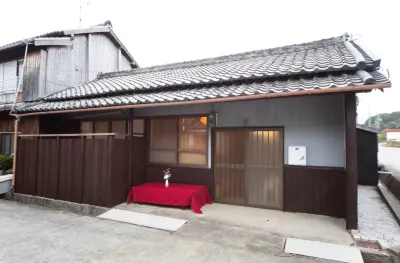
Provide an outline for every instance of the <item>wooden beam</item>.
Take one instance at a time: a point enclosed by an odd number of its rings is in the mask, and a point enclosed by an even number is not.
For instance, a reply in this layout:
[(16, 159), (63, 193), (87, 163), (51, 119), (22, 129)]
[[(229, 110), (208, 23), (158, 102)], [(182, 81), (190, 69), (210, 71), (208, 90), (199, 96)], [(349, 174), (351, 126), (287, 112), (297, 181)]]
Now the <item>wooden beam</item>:
[(72, 46), (73, 44), (73, 39), (70, 37), (62, 37), (58, 38), (35, 38), (34, 41), (35, 46)]
[(345, 99), (345, 119), (346, 151), (346, 215), (347, 229), (357, 229), (358, 221), (358, 204), (357, 200), (358, 194), (357, 184), (358, 180), (358, 172), (357, 149), (357, 142), (356, 119), (357, 115), (356, 110), (356, 96), (354, 92), (344, 93)]

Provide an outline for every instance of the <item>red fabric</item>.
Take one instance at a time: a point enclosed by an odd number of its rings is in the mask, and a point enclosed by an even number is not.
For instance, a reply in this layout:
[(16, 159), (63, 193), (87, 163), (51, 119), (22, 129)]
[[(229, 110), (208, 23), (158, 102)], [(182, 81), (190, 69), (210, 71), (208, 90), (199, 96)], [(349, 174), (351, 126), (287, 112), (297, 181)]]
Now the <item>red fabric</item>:
[(165, 187), (164, 183), (149, 182), (138, 186), (133, 186), (127, 199), (127, 205), (132, 201), (136, 202), (156, 204), (164, 205), (177, 206), (191, 206), (192, 210), (197, 213), (202, 214), (201, 208), (206, 204), (212, 204), (212, 201), (208, 192), (207, 188), (205, 186), (197, 185), (180, 184), (170, 183), (169, 187)]

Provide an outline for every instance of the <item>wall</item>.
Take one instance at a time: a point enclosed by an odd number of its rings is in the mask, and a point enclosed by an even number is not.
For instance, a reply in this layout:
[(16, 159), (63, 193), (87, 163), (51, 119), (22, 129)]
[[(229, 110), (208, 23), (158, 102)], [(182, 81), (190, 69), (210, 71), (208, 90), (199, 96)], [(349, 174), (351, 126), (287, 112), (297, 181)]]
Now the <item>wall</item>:
[(342, 168), (307, 167), (302, 166), (284, 166), (284, 188), (283, 192), (284, 196), (284, 210), (292, 212), (308, 213), (325, 215), (342, 218), (345, 217), (345, 195), (346, 197), (345, 187), (346, 171)]
[(73, 44), (72, 46), (56, 46), (47, 48), (47, 56), (46, 79), (45, 88), (38, 94), (41, 96), (47, 95), (64, 89), (68, 86), (76, 85), (85, 82), (87, 79), (87, 35), (79, 35), (74, 37)]
[(111, 40), (106, 36), (102, 34), (91, 34), (89, 42), (90, 47), (89, 48), (89, 79), (93, 79), (97, 77), (97, 74), (101, 72), (103, 73), (117, 71), (118, 69), (118, 53), (119, 51)]
[[(80, 84), (95, 79), (99, 73), (118, 71), (119, 48), (104, 34), (82, 34), (80, 35), (75, 35), (71, 46), (51, 46), (38, 50), (30, 50), (27, 57), (26, 74), (28, 81), (24, 83), (23, 96), (23, 101), (31, 101), (36, 99), (65, 89), (68, 87)], [(123, 71), (131, 68), (125, 56), (121, 55), (120, 63)]]
[(39, 90), (40, 90), (43, 83), (39, 83), (39, 77), (40, 73), (45, 74), (44, 70), (46, 65), (44, 60), (43, 62), (41, 58), (44, 51), (38, 50), (31, 50), (27, 54), (25, 66), (24, 78), (22, 90), (23, 90), (22, 97), (23, 100), (31, 100), (31, 98), (37, 98)]
[(212, 112), (217, 112), (217, 127), (284, 127), (284, 140), (285, 156), (284, 163), (287, 164), (287, 148), (291, 145), (307, 147), (307, 166), (320, 166), (341, 167), (345, 167), (345, 144), (344, 121), (344, 101), (342, 93), (332, 95), (293, 97), (285, 98), (211, 104), (190, 105), (170, 107), (159, 107), (135, 109), (135, 116), (175, 115), (192, 114), (204, 114)]
[(129, 61), (125, 56), (121, 54), (120, 57), (121, 58), (119, 71), (129, 70), (133, 68), (132, 67)]
[(18, 60), (11, 60), (13, 61), (4, 62), (0, 63), (0, 103), (11, 102), (13, 102), (15, 98), (15, 90), (17, 86), (18, 81), (17, 79), (18, 77), (17, 72), (18, 64)]

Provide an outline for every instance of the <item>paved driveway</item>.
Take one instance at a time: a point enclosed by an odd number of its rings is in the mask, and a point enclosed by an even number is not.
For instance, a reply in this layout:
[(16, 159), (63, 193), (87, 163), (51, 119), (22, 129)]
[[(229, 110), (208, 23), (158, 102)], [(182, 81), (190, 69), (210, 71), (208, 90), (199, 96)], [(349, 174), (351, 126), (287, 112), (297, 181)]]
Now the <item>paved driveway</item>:
[(45, 209), (40, 207), (25, 205), (0, 199), (0, 262), (104, 262), (188, 262), (192, 263), (203, 262), (327, 262), (325, 261), (282, 254), (282, 249), (284, 242), (284, 237), (266, 233), (255, 228), (248, 228), (231, 225), (224, 225), (201, 221), (197, 222), (191, 221), (174, 234), (168, 232), (146, 228), (85, 216)]
[(379, 162), (384, 164), (388, 169), (389, 170), (393, 172), (397, 175), (400, 176), (400, 148), (379, 146), (378, 158)]

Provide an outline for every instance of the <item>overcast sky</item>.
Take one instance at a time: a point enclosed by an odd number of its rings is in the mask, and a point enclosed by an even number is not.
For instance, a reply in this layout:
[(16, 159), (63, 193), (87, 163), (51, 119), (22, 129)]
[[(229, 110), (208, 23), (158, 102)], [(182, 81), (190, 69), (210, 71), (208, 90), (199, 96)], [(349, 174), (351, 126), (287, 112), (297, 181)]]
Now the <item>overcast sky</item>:
[[(82, 0), (82, 27), (87, 27), (110, 20), (116, 33), (134, 57), (141, 67), (229, 54), (311, 41), (341, 35), (346, 32), (358, 35), (367, 46), (382, 58), (381, 66), (389, 70), (393, 87), (382, 92), (378, 91), (360, 96), (359, 115), (359, 122), (363, 122), (368, 117), (370, 104), (371, 114), (396, 111), (400, 111), (400, 92), (396, 85), (397, 81), (400, 77), (399, 66), (395, 61), (400, 59), (399, 34), (396, 26), (400, 21), (396, 1), (339, 0), (331, 1), (252, 1), (248, 0), (236, 1), (199, 0), (195, 1), (184, 0), (180, 1), (166, 0), (153, 1), (111, 0)], [(57, 30), (71, 29), (79, 27), (79, 0), (25, 0), (9, 1), (2, 0), (1, 4), (0, 27), (0, 45)]]

